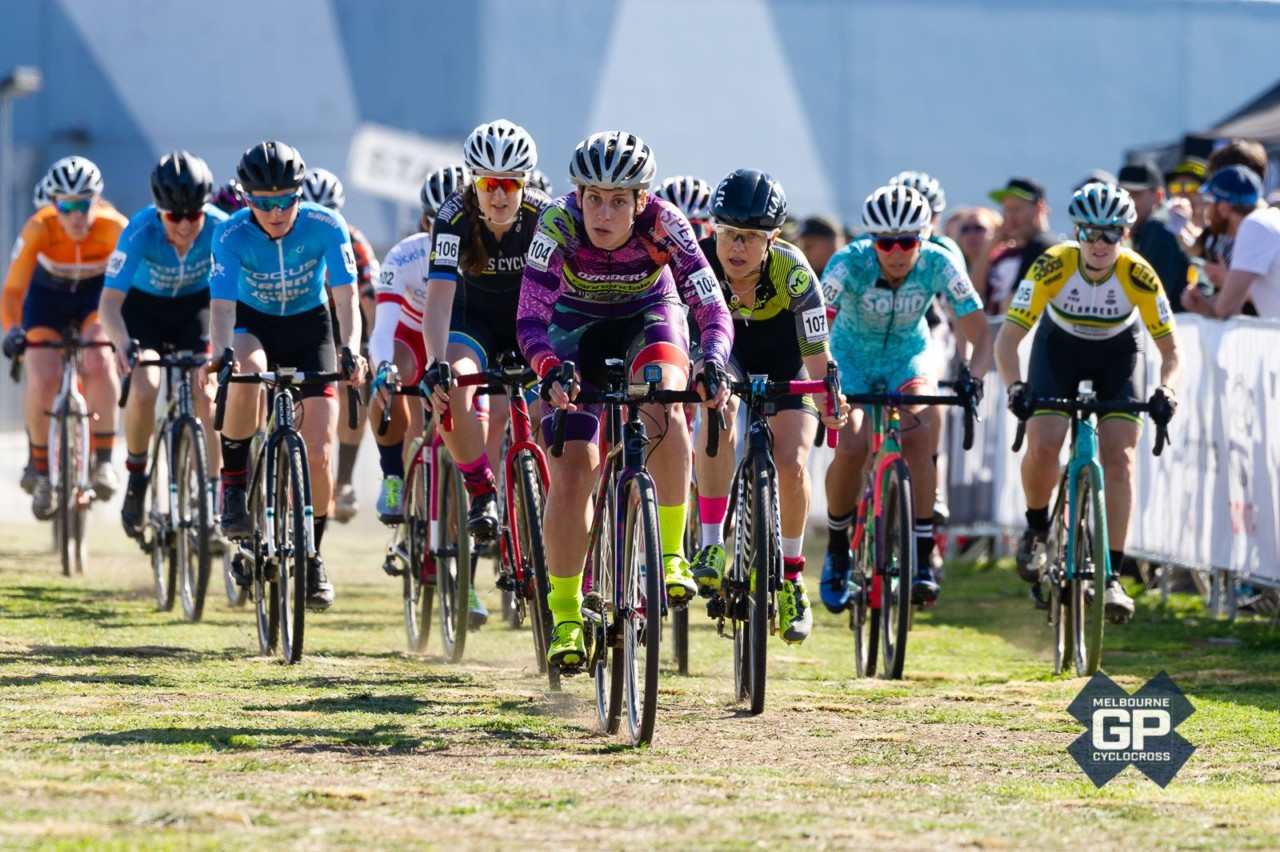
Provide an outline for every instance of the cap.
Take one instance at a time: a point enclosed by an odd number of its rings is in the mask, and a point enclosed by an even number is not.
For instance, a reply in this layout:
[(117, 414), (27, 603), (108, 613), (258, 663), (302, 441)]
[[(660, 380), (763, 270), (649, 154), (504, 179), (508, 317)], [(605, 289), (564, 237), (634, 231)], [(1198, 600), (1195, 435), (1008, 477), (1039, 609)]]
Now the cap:
[(1119, 172), (1117, 183), (1122, 188), (1128, 191), (1139, 191), (1155, 189), (1162, 187), (1164, 182), (1160, 171), (1156, 165), (1151, 160), (1124, 165)]
[(1087, 184), (1096, 182), (1103, 183), (1115, 184), (1117, 179), (1113, 174), (1105, 170), (1096, 168), (1091, 170), (1073, 187), (1073, 192), (1078, 190)]
[(1163, 175), (1167, 182), (1178, 176), (1192, 177), (1202, 181), (1206, 178), (1207, 170), (1207, 163), (1203, 158), (1189, 157), (1184, 159)]
[(840, 231), (839, 225), (828, 217), (820, 216), (812, 216), (802, 220), (797, 237), (811, 237), (836, 238)]
[(1030, 177), (1012, 177), (1003, 188), (991, 191), (987, 194), (993, 201), (1002, 202), (1007, 198), (1012, 197), (1034, 202), (1038, 202), (1046, 199), (1047, 194), (1042, 184)]
[(1237, 206), (1249, 206), (1257, 204), (1263, 194), (1262, 181), (1254, 171), (1242, 165), (1231, 165), (1218, 170), (1202, 186), (1200, 190), (1201, 194)]

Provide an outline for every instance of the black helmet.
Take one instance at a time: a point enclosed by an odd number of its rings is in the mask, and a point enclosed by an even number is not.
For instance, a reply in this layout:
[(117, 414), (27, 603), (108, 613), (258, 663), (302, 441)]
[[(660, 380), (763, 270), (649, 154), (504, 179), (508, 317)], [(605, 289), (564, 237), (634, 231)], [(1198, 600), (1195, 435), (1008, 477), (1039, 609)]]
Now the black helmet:
[(300, 153), (292, 147), (280, 141), (265, 141), (245, 151), (237, 168), (237, 177), (246, 193), (286, 190), (298, 190), (307, 176), (307, 167)]
[(785, 220), (787, 207), (785, 194), (780, 183), (766, 173), (752, 169), (738, 169), (724, 178), (717, 187), (711, 203), (711, 214), (714, 220), (727, 226), (747, 229), (770, 230), (781, 227)]
[(214, 183), (211, 171), (202, 159), (186, 151), (175, 151), (163, 156), (151, 174), (151, 193), (157, 209), (186, 213), (197, 212), (210, 200)]

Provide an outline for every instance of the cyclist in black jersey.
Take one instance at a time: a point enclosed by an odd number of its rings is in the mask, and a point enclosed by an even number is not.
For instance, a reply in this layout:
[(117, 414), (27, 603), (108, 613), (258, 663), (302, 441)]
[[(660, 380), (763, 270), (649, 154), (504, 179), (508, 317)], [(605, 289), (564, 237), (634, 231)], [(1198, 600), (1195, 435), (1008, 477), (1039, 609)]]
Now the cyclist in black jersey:
[[(699, 243), (720, 283), (734, 324), (734, 340), (727, 372), (737, 381), (762, 373), (777, 381), (824, 377), (829, 360), (827, 315), (819, 280), (798, 248), (777, 238), (786, 216), (786, 198), (781, 184), (764, 172), (741, 168), (725, 177), (712, 195), (709, 206), (715, 233)], [(806, 464), (816, 431), (818, 409), (810, 397), (781, 399), (772, 422), (785, 580), (778, 594), (781, 635), (789, 643), (801, 643), (811, 631), (811, 609), (802, 578), (804, 563), (802, 541), (812, 492)], [(693, 563), (693, 575), (701, 586), (718, 589), (726, 566), (723, 528), (736, 453), (729, 451), (710, 457), (702, 444), (696, 460), (702, 546)], [(738, 400), (732, 397), (724, 412), (729, 447), (736, 445)], [(843, 403), (837, 417), (822, 417), (828, 429), (839, 429), (847, 416), (848, 405)]]

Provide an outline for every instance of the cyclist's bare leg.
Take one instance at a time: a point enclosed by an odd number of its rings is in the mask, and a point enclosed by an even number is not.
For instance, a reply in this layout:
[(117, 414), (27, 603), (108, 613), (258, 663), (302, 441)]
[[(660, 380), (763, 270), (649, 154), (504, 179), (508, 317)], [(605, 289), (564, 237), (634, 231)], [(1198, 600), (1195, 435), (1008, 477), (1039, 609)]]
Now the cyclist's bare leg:
[(901, 432), (903, 456), (907, 463), (912, 481), (914, 504), (913, 509), (918, 523), (931, 523), (936, 489), (936, 471), (932, 459), (934, 444), (929, 407), (911, 406), (903, 409), (901, 415)]
[(738, 396), (731, 396), (723, 411), (725, 428), (719, 435), (718, 456), (710, 457), (706, 450), (712, 424), (708, 420), (715, 414), (704, 414), (700, 428), (701, 436), (699, 449), (695, 461), (699, 498), (727, 498), (732, 482), (738, 438), (735, 426), (740, 405)]
[(502, 451), (509, 412), (509, 401), (504, 394), (491, 394), (487, 396), (488, 406), (488, 422), (486, 440), (486, 450), (492, 469), (497, 477), (504, 462)]
[[(130, 393), (124, 416), (124, 427), (127, 451), (132, 455), (145, 455), (148, 451), (153, 432), (155, 413), (155, 405), (162, 376), (158, 367), (139, 367), (132, 370), (130, 376)], [(157, 357), (155, 350), (142, 350), (139, 354), (139, 360), (149, 360)]]
[[(114, 434), (116, 427), (116, 413), (120, 390), (114, 355), (110, 349), (96, 347), (83, 350), (81, 368), (84, 395), (90, 412), (96, 414), (98, 418), (91, 428), (95, 434)], [(86, 340), (105, 343), (108, 339), (100, 323), (95, 321), (83, 328), (82, 335)]]
[(550, 483), (544, 514), (544, 541), (549, 572), (556, 577), (572, 577), (580, 574), (584, 567), (591, 514), (591, 497), (596, 484), (595, 477), (600, 461), (598, 445), (585, 441), (567, 441), (561, 457), (548, 456)]
[[(1136, 459), (1136, 449), (1140, 434), (1140, 426), (1131, 420), (1115, 417), (1102, 420), (1098, 427), (1100, 450), (1104, 476), (1109, 547), (1113, 551), (1123, 551), (1126, 541), (1131, 509), (1135, 488), (1132, 476)], [(1112, 565), (1112, 570), (1118, 572), (1119, 566)]]
[(1059, 459), (1061, 448), (1069, 430), (1070, 422), (1068, 418), (1055, 415), (1032, 416), (1027, 422), (1026, 435), (1026, 449), (1021, 468), (1022, 480), (1028, 507), (1038, 509), (1048, 507), (1060, 475)]
[(316, 516), (327, 515), (333, 492), (333, 443), (331, 439), (334, 432), (339, 414), (339, 405), (346, 406), (346, 385), (340, 382), (337, 386), (337, 397), (315, 396), (302, 400), (298, 429), (302, 436), (306, 449), (311, 479), (312, 503)]
[[(27, 388), (24, 400), (24, 413), (28, 434), (33, 445), (44, 448), (49, 442), (49, 417), (47, 413), (51, 408), (58, 391), (61, 379), (61, 364), (59, 351), (51, 349), (29, 349), (24, 356), (24, 370), (27, 382)], [(56, 339), (57, 335), (46, 333), (41, 336), (29, 335), (29, 339)], [(40, 328), (39, 332), (49, 332)]]
[[(692, 469), (691, 458), (692, 446), (687, 423), (681, 406), (642, 405), (643, 416), (651, 439), (647, 464), (655, 485), (659, 506), (683, 505), (687, 502), (690, 486)], [(661, 362), (664, 377), (658, 388), (665, 390), (684, 390), (688, 381), (685, 369)], [(657, 441), (658, 434), (665, 430), (665, 437)]]
[(825, 486), (829, 516), (840, 517), (854, 513), (860, 496), (862, 478), (870, 453), (870, 439), (871, 419), (863, 407), (855, 406), (850, 413), (850, 422), (840, 431), (839, 442), (826, 473)]
[[(450, 392), (450, 410), (452, 418), (452, 430), (440, 432), (445, 444), (454, 458), (463, 463), (475, 462), (486, 450), (486, 431), (474, 408), (474, 387), (455, 387)], [(460, 375), (476, 373), (481, 369), (474, 353), (469, 347), (451, 342), (447, 349), (447, 357), (455, 374)]]
[(208, 470), (211, 477), (215, 478), (221, 467), (221, 445), (213, 425), (214, 395), (216, 391), (216, 383), (208, 382), (203, 389), (194, 374), (191, 378), (193, 403), (196, 415), (203, 427), (207, 452)]
[[(228, 441), (248, 441), (257, 430), (262, 418), (260, 407), (262, 391), (259, 385), (248, 383), (232, 383), (228, 385), (222, 434)], [(234, 355), (238, 365), (238, 372), (244, 373), (266, 371), (267, 359), (261, 343), (254, 335), (240, 333), (235, 336), (233, 344)]]
[[(391, 395), (388, 402), (384, 393), (374, 393), (370, 400), (368, 421), (376, 443), (382, 446), (393, 446), (402, 442), (411, 427), (411, 412), (415, 406), (420, 410), (421, 406), (418, 401), (409, 397), (400, 395)], [(416, 368), (415, 359), (410, 349), (398, 341), (393, 348), (393, 362), (402, 377), (410, 377)], [(385, 407), (388, 403), (391, 408), (391, 416), (386, 433), (379, 436), (378, 431)], [(419, 416), (418, 432), (421, 432), (421, 420)]]
[(774, 459), (778, 477), (778, 494), (782, 536), (786, 538), (801, 537), (804, 533), (810, 507), (811, 487), (807, 464), (816, 431), (817, 422), (811, 414), (798, 410), (786, 410), (778, 413), (773, 419), (772, 427), (774, 435)]

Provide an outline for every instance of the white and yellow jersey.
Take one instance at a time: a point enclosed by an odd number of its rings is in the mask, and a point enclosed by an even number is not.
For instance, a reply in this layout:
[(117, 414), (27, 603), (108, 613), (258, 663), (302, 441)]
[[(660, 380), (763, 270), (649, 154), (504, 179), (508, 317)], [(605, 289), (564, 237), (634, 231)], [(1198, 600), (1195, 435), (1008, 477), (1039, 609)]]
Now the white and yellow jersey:
[(1128, 329), (1140, 317), (1154, 340), (1173, 332), (1172, 312), (1159, 278), (1150, 264), (1133, 250), (1121, 247), (1112, 273), (1102, 281), (1092, 283), (1081, 274), (1079, 245), (1075, 242), (1066, 242), (1050, 248), (1036, 260), (1019, 286), (1004, 321), (1029, 330), (1048, 306), (1051, 321), (1068, 333), (1083, 339), (1096, 340), (1109, 339)]

